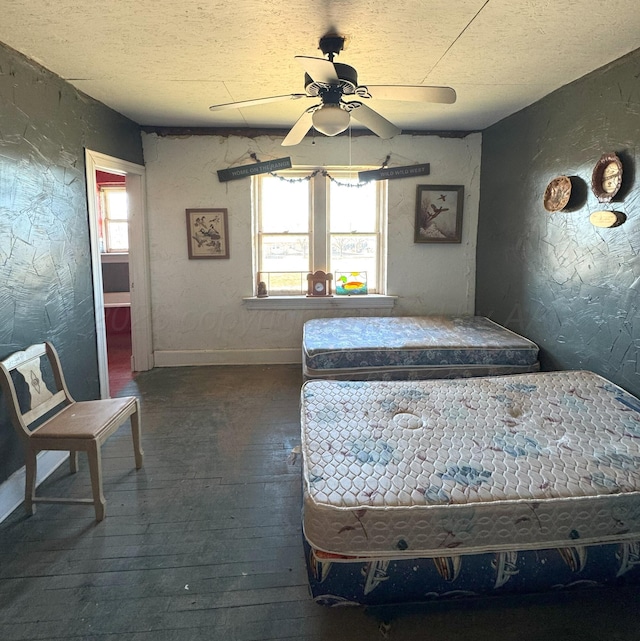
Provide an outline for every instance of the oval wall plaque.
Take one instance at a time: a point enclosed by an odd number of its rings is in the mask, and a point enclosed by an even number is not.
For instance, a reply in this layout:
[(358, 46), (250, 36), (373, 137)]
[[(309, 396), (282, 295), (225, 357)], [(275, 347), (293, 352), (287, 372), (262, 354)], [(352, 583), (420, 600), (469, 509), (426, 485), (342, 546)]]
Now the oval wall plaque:
[(610, 228), (617, 227), (626, 221), (626, 215), (620, 212), (602, 210), (604, 211), (597, 211), (591, 214), (589, 220), (594, 226), (602, 228)]
[(543, 198), (543, 204), (546, 210), (550, 212), (562, 211), (568, 203), (571, 195), (572, 184), (570, 178), (566, 176), (558, 176), (547, 185)]
[(617, 193), (621, 186), (623, 169), (621, 162), (617, 155), (613, 152), (603, 154), (593, 169), (592, 178), (592, 190), (599, 202), (606, 203), (610, 202)]

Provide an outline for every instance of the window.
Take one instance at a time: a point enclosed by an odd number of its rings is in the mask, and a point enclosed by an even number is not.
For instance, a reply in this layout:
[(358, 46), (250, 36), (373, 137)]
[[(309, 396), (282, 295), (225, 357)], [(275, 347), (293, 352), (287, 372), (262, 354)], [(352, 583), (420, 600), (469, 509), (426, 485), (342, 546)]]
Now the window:
[(269, 174), (253, 177), (254, 211), (254, 249), (257, 279), (266, 283), (270, 295), (299, 295), (307, 292), (307, 273), (319, 270), (332, 273), (341, 272), (366, 272), (368, 293), (384, 294), (386, 282), (386, 181), (376, 181), (360, 184), (357, 178), (358, 169), (330, 168), (326, 172), (294, 171), (280, 172), (278, 177)]
[(128, 235), (129, 229), (127, 195), (125, 187), (116, 186), (100, 186), (99, 190), (102, 219), (101, 242), (103, 252), (119, 252), (124, 253), (128, 252), (129, 246)]

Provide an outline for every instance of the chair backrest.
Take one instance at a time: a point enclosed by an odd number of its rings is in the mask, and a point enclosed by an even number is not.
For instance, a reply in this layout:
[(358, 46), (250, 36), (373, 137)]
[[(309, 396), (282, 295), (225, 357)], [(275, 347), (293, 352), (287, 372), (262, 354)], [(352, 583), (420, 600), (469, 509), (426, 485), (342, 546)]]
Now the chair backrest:
[[(47, 342), (33, 345), (24, 350), (14, 353), (0, 362), (0, 384), (4, 393), (13, 424), (20, 434), (28, 438), (30, 434), (29, 426), (43, 416), (62, 404), (67, 405), (74, 402), (69, 392), (65, 382), (58, 354), (51, 343)], [(27, 387), (30, 398), (29, 408), (25, 411), (22, 410), (12, 375), (14, 371), (21, 375)], [(53, 391), (49, 389), (43, 377), (41, 360), (43, 357), (48, 360), (53, 375), (55, 387)]]

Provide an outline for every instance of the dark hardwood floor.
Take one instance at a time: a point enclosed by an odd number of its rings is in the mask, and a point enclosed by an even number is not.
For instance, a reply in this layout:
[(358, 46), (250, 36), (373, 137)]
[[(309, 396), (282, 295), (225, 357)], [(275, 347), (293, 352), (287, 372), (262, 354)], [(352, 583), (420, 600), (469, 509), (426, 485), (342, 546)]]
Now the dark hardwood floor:
[[(299, 411), (300, 367), (290, 366), (161, 368), (137, 375), (120, 393), (141, 396), (145, 468), (135, 472), (129, 429), (125, 426), (102, 448), (108, 518), (97, 524), (91, 507), (43, 505), (28, 519), (20, 507), (0, 527), (0, 640), (7, 641), (34, 639), (75, 639), (103, 641), (278, 640), (287, 639), (353, 641), (378, 639), (464, 641), (514, 640), (523, 641), (628, 641), (640, 639), (639, 590), (635, 588), (383, 608), (327, 608), (313, 603), (308, 596), (300, 530), (300, 464), (289, 455), (299, 441)], [(71, 477), (66, 464), (54, 473), (42, 490), (54, 486), (56, 492), (84, 496), (90, 491), (86, 461), (81, 458), (81, 471)]]
[(134, 374), (131, 369), (131, 357), (132, 351), (131, 336), (130, 332), (107, 332), (108, 369), (109, 373), (109, 383), (111, 396), (118, 396), (122, 391), (134, 378)]

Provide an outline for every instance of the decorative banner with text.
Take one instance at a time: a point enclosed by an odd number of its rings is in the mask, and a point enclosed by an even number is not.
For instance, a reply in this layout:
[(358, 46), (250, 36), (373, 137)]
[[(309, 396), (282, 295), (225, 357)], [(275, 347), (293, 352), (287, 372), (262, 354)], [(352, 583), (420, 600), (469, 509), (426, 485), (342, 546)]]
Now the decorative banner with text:
[(290, 157), (278, 159), (232, 168), (217, 171), (219, 181), (222, 182), (244, 178), (250, 176), (284, 169), (288, 169), (292, 167), (291, 161)]
[(381, 180), (403, 178), (418, 176), (429, 175), (430, 171), (430, 163), (402, 167), (384, 168), (374, 170), (359, 172), (358, 175), (359, 181), (364, 182), (375, 180)]

